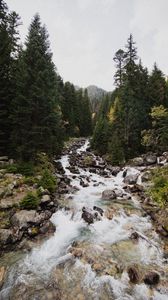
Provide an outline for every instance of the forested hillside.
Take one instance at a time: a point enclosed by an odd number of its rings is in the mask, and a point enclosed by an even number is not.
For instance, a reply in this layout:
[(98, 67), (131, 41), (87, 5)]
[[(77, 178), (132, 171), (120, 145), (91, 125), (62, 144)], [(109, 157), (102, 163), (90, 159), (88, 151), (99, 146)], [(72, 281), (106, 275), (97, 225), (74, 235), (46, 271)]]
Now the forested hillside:
[(76, 91), (72, 83), (68, 82), (64, 83), (53, 62), (49, 42), (49, 38), (46, 27), (42, 25), (39, 14), (35, 15), (30, 25), (24, 46), (22, 46), (19, 36), (19, 27), (21, 23), (20, 18), (16, 12), (11, 12), (4, 1), (0, 0), (0, 155), (6, 155), (21, 160), (34, 160), (38, 152), (44, 152), (50, 155), (59, 153), (62, 148), (63, 141), (71, 136), (87, 136), (91, 134), (92, 130), (91, 110), (88, 95), (86, 90), (80, 90)]
[(101, 106), (97, 123), (94, 132), (92, 143), (93, 148), (97, 150), (101, 154), (106, 154), (109, 160), (114, 164), (124, 163), (126, 160), (139, 154), (150, 150), (158, 152), (168, 150), (168, 83), (165, 76), (155, 63), (151, 74), (146, 67), (144, 67), (141, 61), (138, 57), (136, 45), (131, 34), (130, 35), (124, 50), (120, 49), (115, 53), (114, 60), (116, 67), (116, 72), (114, 78), (116, 87), (111, 96), (107, 95), (104, 99)]

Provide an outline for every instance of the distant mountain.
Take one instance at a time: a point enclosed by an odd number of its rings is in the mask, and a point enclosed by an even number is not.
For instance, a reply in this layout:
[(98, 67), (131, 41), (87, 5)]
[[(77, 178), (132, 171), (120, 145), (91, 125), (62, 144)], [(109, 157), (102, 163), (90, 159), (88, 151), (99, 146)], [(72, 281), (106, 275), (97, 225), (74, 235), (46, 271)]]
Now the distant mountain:
[(96, 100), (100, 100), (104, 97), (103, 96), (108, 92), (103, 89), (93, 85), (91, 85), (87, 87), (88, 95), (91, 100), (93, 100), (98, 99)]
[[(92, 111), (93, 113), (97, 113), (99, 109), (101, 102), (103, 98), (108, 92), (103, 89), (98, 87), (94, 85), (91, 85), (86, 88), (88, 92), (88, 95), (90, 100)], [(81, 88), (79, 86), (75, 86), (75, 89), (78, 90)]]
[(92, 112), (95, 113), (97, 113), (100, 107), (101, 102), (105, 94), (108, 94), (106, 93), (108, 92), (103, 89), (93, 85), (91, 85), (87, 87), (88, 95), (90, 99)]

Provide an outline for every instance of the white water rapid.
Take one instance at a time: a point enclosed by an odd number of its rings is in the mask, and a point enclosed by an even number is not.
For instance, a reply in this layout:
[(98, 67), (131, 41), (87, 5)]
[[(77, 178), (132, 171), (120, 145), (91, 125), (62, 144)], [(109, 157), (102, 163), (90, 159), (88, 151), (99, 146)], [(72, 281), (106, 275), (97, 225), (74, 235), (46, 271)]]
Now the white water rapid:
[[(134, 198), (117, 202), (109, 201), (105, 201), (101, 199), (102, 192), (107, 189), (119, 189), (123, 192), (123, 171), (119, 172), (117, 176), (109, 175), (107, 178), (97, 174), (90, 173), (88, 168), (79, 168), (80, 175), (74, 176), (67, 167), (69, 167), (69, 154), (63, 156), (60, 160), (67, 176), (71, 179), (71, 185), (78, 187), (80, 189), (74, 194), (65, 195), (70, 208), (69, 210), (61, 209), (52, 215), (51, 220), (56, 227), (56, 233), (40, 246), (34, 249), (16, 264), (11, 267), (7, 281), (0, 293), (0, 300), (16, 299), (27, 300), (57, 299), (52, 292), (49, 293), (45, 283), (49, 283), (50, 289), (54, 279), (58, 283), (61, 289), (62, 295), (60, 299), (66, 300), (114, 300), (168, 300), (167, 289), (163, 287), (156, 289), (151, 289), (142, 282), (138, 284), (130, 284), (127, 272), (127, 267), (134, 264), (142, 267), (143, 273), (147, 270), (153, 270), (158, 271), (161, 277), (165, 275), (165, 263), (162, 252), (162, 242), (153, 227), (149, 217), (144, 215), (140, 207), (138, 200)], [(104, 211), (115, 208), (115, 213), (112, 219), (103, 216), (101, 220), (91, 225), (87, 225), (81, 217), (81, 211), (83, 206), (91, 208), (95, 205), (104, 209)], [(80, 248), (84, 251), (87, 258), (74, 258), (69, 250), (73, 242), (78, 242)], [(136, 243), (129, 239), (131, 233), (136, 231), (145, 237), (140, 239)], [(116, 275), (110, 272), (110, 261), (115, 263), (118, 268), (123, 270)], [(84, 145), (79, 149), (77, 149), (77, 154), (80, 155), (87, 150), (89, 143), (87, 140)], [(81, 186), (79, 176), (82, 176), (84, 183), (89, 177), (89, 184), (86, 188)], [(130, 174), (138, 173), (140, 181), (140, 171), (134, 168), (129, 169)], [(103, 264), (107, 272), (96, 271), (96, 263), (99, 270)], [(28, 290), (32, 290), (32, 294)]]

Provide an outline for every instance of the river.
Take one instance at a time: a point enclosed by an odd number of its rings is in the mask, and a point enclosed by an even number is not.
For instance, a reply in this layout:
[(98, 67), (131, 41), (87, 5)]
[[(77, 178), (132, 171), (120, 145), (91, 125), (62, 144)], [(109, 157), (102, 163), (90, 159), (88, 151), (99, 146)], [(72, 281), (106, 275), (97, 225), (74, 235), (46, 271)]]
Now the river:
[[(71, 185), (75, 186), (79, 189), (76, 193), (66, 195), (66, 205), (68, 209), (60, 209), (52, 216), (51, 221), (56, 225), (56, 231), (53, 236), (27, 254), (22, 257), (10, 267), (7, 279), (0, 294), (0, 300), (44, 300), (50, 299), (75, 300), (106, 300), (110, 299), (121, 300), (168, 300), (167, 289), (164, 284), (166, 280), (167, 263), (163, 257), (162, 242), (154, 229), (149, 216), (144, 213), (137, 198), (127, 193), (124, 199), (104, 201), (101, 196), (103, 191), (107, 189), (118, 189), (124, 193), (123, 170), (115, 176), (110, 175), (104, 176), (98, 174), (90, 173), (89, 168), (79, 168), (80, 175), (89, 185), (85, 187), (80, 186), (80, 176), (74, 176), (69, 169), (69, 154), (64, 154), (60, 160), (65, 171), (65, 175), (71, 179)], [(95, 221), (94, 224), (88, 225), (81, 217), (82, 206), (91, 208), (95, 206), (101, 207), (106, 212), (99, 221)], [(141, 279), (145, 273), (151, 271), (155, 271), (159, 273), (162, 282), (157, 286), (151, 287), (147, 286)], [(127, 271), (130, 266), (134, 266), (138, 271), (140, 275), (140, 279), (138, 283), (134, 284), (130, 282)], [(89, 144), (87, 140), (77, 151), (78, 156), (83, 154), (87, 148)], [(140, 182), (141, 173), (138, 169), (129, 167), (128, 172), (131, 174), (139, 174), (138, 182)], [(144, 238), (140, 238), (136, 241), (130, 239), (130, 234), (136, 231)], [(107, 217), (109, 211), (113, 212), (113, 217)]]

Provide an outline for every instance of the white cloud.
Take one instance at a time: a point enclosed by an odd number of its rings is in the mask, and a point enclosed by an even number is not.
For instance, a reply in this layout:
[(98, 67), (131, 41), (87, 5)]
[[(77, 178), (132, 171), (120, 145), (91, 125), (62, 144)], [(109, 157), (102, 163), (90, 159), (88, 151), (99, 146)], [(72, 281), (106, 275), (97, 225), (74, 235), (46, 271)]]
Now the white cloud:
[(138, 47), (138, 52), (141, 57), (144, 64), (151, 68), (155, 60), (164, 72), (168, 74), (168, 62), (167, 55), (168, 43), (167, 34), (168, 20), (167, 16), (168, 6), (168, 0), (46, 0), (7, 0), (9, 7), (16, 10), (21, 16), (24, 24), (21, 31), (23, 37), (27, 32), (27, 28), (33, 15), (38, 11), (42, 20), (46, 25), (50, 35), (51, 47), (54, 55), (53, 58), (60, 74), (63, 78), (81, 86), (86, 86), (90, 84), (95, 84), (108, 90), (113, 89), (113, 77), (115, 70), (113, 60), (114, 53), (120, 48), (124, 47), (128, 36), (132, 32)]

